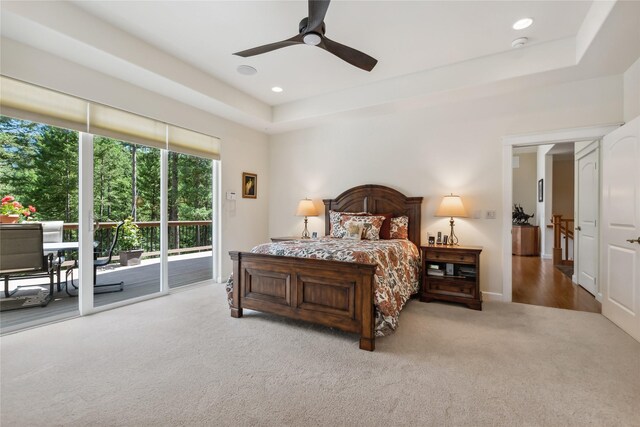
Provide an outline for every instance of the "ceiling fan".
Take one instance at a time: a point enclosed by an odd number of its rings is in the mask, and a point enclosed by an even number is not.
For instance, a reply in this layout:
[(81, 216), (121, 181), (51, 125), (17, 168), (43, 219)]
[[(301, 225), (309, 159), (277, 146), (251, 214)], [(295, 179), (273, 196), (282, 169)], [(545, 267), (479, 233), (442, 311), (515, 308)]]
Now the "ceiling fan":
[(325, 35), (325, 26), (324, 19), (331, 0), (308, 0), (308, 17), (303, 18), (300, 22), (299, 27), (299, 34), (289, 39), (265, 45), (234, 53), (236, 55), (243, 57), (248, 57), (258, 55), (285, 47), (300, 44), (305, 44), (319, 47), (337, 56), (343, 60), (357, 67), (367, 71), (371, 71), (377, 63), (377, 60), (357, 50), (328, 39)]

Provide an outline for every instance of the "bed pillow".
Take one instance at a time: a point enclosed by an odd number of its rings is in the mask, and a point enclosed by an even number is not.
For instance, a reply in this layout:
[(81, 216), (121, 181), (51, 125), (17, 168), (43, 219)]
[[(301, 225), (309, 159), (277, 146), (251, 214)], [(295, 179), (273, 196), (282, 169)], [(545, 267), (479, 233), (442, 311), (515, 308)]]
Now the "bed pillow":
[[(343, 226), (341, 222), (341, 215), (347, 213), (336, 211), (330, 210), (329, 213), (330, 229), (329, 236), (332, 237), (340, 238), (344, 237), (346, 231)], [(356, 213), (350, 213), (348, 214), (356, 216), (363, 215), (371, 215), (365, 212), (358, 212)]]
[(366, 224), (358, 221), (350, 220), (343, 224), (346, 231), (345, 235), (342, 237), (343, 239), (360, 240), (362, 239), (362, 235)]
[(390, 234), (391, 220), (394, 214), (390, 213), (385, 213), (383, 214), (376, 214), (376, 215), (385, 217), (385, 219), (382, 226), (380, 230), (380, 239), (391, 239)]
[(400, 217), (392, 218), (390, 222), (390, 239), (408, 239), (408, 228), (409, 218), (406, 216), (402, 216)]
[(380, 230), (385, 218), (384, 216), (366, 215), (346, 213), (341, 214), (341, 224), (344, 229), (344, 225), (348, 222), (355, 222), (362, 223), (364, 227), (362, 234), (362, 239), (373, 240), (379, 240), (380, 236)]

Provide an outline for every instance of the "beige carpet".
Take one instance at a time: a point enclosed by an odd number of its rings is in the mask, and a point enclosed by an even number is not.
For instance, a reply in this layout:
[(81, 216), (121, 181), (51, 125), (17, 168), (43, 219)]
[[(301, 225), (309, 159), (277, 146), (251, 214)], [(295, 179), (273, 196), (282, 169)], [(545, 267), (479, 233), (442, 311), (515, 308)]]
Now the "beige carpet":
[(1, 426), (102, 425), (158, 426), (171, 425), (474, 425), (609, 425), (640, 425), (640, 345), (601, 315), (517, 304), (485, 303), (482, 313), (461, 306), (411, 301), (401, 316), (399, 329), (394, 335), (378, 340), (376, 352), (359, 351), (356, 336), (253, 312), (238, 320), (229, 317), (222, 285), (195, 288), (140, 304), (1, 337)]

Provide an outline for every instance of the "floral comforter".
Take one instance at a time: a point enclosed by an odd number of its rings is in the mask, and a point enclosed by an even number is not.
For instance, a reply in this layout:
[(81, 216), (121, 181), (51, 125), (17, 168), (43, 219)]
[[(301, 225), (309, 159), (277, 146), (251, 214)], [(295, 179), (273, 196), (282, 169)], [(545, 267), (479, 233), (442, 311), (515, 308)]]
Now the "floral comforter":
[(298, 240), (264, 244), (254, 247), (251, 252), (265, 254), (352, 262), (377, 264), (374, 283), (375, 325), (375, 336), (387, 335), (397, 328), (400, 311), (410, 296), (419, 291), (419, 284), (420, 256), (417, 248), (410, 240), (353, 240), (330, 238), (322, 238), (317, 240)]

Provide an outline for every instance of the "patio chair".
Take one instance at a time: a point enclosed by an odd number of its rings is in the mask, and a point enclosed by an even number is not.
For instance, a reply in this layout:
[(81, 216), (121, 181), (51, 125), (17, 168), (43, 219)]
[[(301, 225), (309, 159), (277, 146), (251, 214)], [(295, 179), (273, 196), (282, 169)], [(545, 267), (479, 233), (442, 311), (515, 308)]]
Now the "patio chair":
[[(94, 264), (93, 275), (94, 293), (106, 293), (123, 291), (124, 281), (113, 283), (97, 284), (97, 269), (107, 265), (111, 262), (120, 232), (121, 227), (124, 225), (124, 221), (121, 221), (116, 228), (114, 237), (106, 257), (102, 258), (98, 258), (99, 253), (98, 251), (94, 252)], [(77, 296), (77, 294), (70, 293), (69, 287), (69, 283), (76, 289), (78, 288), (73, 283), (73, 274), (71, 274), (71, 279), (69, 282), (67, 274), (67, 282), (66, 291), (69, 296)], [(117, 289), (96, 292), (94, 288), (104, 288), (106, 287), (117, 287)]]
[[(19, 288), (41, 286), (43, 284), (26, 285), (18, 286), (13, 292), (9, 291), (9, 278), (22, 279), (44, 277), (49, 277), (49, 293), (44, 299), (37, 299), (37, 305), (46, 306), (53, 297), (54, 289), (54, 276), (55, 270), (52, 253), (45, 257), (43, 250), (43, 231), (41, 223), (34, 223), (30, 224), (0, 224), (0, 275), (4, 280), (4, 294), (7, 299), (18, 292)], [(32, 305), (16, 306), (12, 308), (25, 308)]]
[[(41, 222), (43, 229), (43, 243), (58, 243), (63, 241), (63, 231), (64, 221), (43, 221)], [(57, 291), (61, 292), (61, 268), (65, 260), (64, 252), (58, 251), (44, 251), (45, 255), (53, 254), (53, 263), (56, 270), (57, 284)]]

